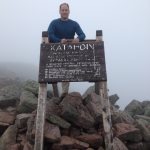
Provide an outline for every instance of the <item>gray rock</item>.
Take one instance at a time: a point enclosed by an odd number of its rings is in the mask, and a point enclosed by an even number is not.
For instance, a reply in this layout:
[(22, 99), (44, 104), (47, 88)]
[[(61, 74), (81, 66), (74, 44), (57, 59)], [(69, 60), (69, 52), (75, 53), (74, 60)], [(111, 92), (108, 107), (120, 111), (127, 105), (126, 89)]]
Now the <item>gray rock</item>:
[(120, 111), (113, 112), (112, 115), (112, 122), (113, 124), (120, 123), (124, 123), (133, 124), (134, 123), (134, 119), (127, 113), (129, 112), (118, 110)]
[(136, 119), (142, 119), (143, 121), (147, 121), (150, 125), (150, 117), (142, 115), (137, 115), (133, 117)]
[(150, 118), (150, 106), (146, 106), (144, 109), (144, 114), (145, 116), (149, 116)]
[(132, 116), (138, 115), (142, 115), (144, 112), (142, 105), (142, 103), (136, 100), (132, 100), (125, 108), (125, 112), (126, 111)]
[(114, 127), (116, 130), (116, 134), (118, 138), (124, 141), (135, 142), (140, 142), (142, 141), (142, 137), (141, 133), (139, 129), (134, 127), (133, 125), (129, 124), (121, 123), (117, 123), (119, 124), (115, 124)]
[(21, 89), (15, 85), (9, 85), (11, 86), (7, 86), (5, 87), (0, 89), (0, 108), (6, 108), (10, 106), (16, 106), (19, 101)]
[(32, 93), (28, 91), (23, 91), (20, 98), (20, 102), (18, 106), (18, 112), (21, 113), (30, 113), (36, 109), (37, 107), (38, 100), (36, 96)]
[(66, 149), (70, 150), (73, 149), (71, 150), (76, 149), (84, 150), (87, 149), (89, 146), (90, 145), (84, 142), (82, 142), (76, 139), (68, 137), (69, 136), (62, 136), (60, 142), (55, 144), (53, 144), (52, 149), (53, 150), (66, 150), (64, 149), (68, 150)]
[(115, 103), (119, 100), (119, 96), (116, 94), (109, 96), (109, 98), (110, 104), (115, 105)]
[(23, 89), (24, 87), (24, 90), (28, 91), (36, 95), (38, 95), (38, 93), (39, 83), (37, 81), (31, 80), (27, 80), (25, 83)]
[(82, 96), (83, 100), (84, 99), (90, 94), (94, 92), (95, 92), (95, 86), (90, 86)]
[(47, 121), (56, 125), (57, 125), (62, 128), (67, 129), (72, 125), (60, 117), (56, 115), (52, 114), (46, 117)]
[(102, 103), (100, 97), (100, 96), (95, 93), (93, 93), (89, 94), (86, 98), (85, 97), (84, 104), (88, 109), (93, 118), (95, 119), (96, 123), (96, 124), (100, 122), (102, 122), (102, 111), (103, 107), (102, 109)]
[(82, 98), (80, 94), (76, 92), (75, 92), (68, 94), (63, 100), (60, 104), (62, 108), (62, 112), (61, 114), (64, 119), (80, 127), (87, 129), (93, 127), (94, 123), (95, 123), (94, 119), (90, 114), (88, 110), (82, 103)]
[(116, 150), (128, 150), (128, 149), (121, 140), (115, 137), (113, 143), (113, 149)]
[[(136, 122), (136, 127), (139, 128), (142, 134), (143, 140), (147, 142), (150, 142), (150, 130), (147, 128), (146, 127), (147, 124), (145, 123), (144, 122), (142, 119), (137, 119)], [(147, 121), (147, 123), (148, 123), (148, 122)]]
[(16, 142), (17, 127), (14, 125), (9, 126), (8, 128), (4, 133), (0, 139), (0, 150), (10, 150), (12, 145), (14, 145)]
[(44, 138), (49, 142), (51, 143), (56, 142), (58, 142), (60, 139), (61, 138), (60, 131), (59, 127), (55, 125), (51, 124), (47, 122), (45, 122), (44, 134)]
[(145, 149), (144, 148), (143, 143), (141, 142), (139, 143), (128, 143), (126, 144), (129, 150), (147, 150)]
[(150, 100), (146, 100), (142, 102), (142, 107), (145, 108), (145, 107), (150, 106)]
[(33, 116), (33, 114), (27, 114), (23, 113), (25, 114), (18, 114), (16, 117), (16, 123), (15, 123), (19, 129), (26, 128), (27, 128), (27, 122), (29, 118)]

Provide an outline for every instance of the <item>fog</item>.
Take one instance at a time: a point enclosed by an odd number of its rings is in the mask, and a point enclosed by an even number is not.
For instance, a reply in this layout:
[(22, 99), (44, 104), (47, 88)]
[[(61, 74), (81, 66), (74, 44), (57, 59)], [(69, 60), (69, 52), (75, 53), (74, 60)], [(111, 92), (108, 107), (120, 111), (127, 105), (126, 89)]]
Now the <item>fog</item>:
[[(66, 0), (70, 5), (70, 18), (79, 22), (86, 35), (86, 39), (95, 39), (96, 30), (103, 30), (103, 38), (105, 46), (105, 50), (107, 71), (108, 81), (109, 95), (116, 93), (119, 95), (120, 99), (118, 103), (123, 109), (132, 99), (136, 99), (142, 101), (150, 98), (149, 85), (150, 87), (150, 68), (149, 70), (150, 62), (150, 11), (149, 7), (150, 5), (150, 1), (146, 0), (114, 0), (112, 1), (108, 0), (80, 1)], [(41, 35), (42, 31), (46, 31), (50, 22), (54, 19), (59, 17), (59, 4), (65, 1), (59, 0), (55, 1), (49, 0), (12, 0), (14, 1), (6, 0), (0, 0), (0, 67), (2, 68), (0, 74), (4, 74), (4, 70), (11, 70), (11, 72), (16, 72), (20, 75), (37, 79), (38, 75), (39, 55), (40, 51)], [(71, 83), (70, 91), (79, 91), (82, 93), (93, 84), (85, 83)], [(28, 68), (23, 64), (27, 64)]]

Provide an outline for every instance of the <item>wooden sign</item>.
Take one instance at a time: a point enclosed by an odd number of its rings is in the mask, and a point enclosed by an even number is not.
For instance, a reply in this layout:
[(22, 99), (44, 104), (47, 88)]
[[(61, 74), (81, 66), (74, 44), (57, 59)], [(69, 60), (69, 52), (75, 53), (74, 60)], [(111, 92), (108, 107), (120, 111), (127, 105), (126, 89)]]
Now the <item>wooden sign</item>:
[(105, 61), (104, 48), (104, 43), (101, 41), (98, 42), (90, 40), (92, 41), (88, 41), (77, 43), (69, 43), (65, 44), (55, 43), (42, 43), (41, 46), (40, 56), (39, 75), (39, 82), (49, 83), (67, 81), (71, 82), (86, 81), (94, 82), (97, 81), (105, 81), (107, 80), (106, 73)]

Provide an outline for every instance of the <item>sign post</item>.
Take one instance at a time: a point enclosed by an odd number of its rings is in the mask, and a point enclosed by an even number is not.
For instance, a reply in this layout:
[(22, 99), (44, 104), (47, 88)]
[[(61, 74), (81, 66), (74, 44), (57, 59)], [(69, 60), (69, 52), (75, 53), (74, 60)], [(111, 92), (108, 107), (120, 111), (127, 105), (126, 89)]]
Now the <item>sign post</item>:
[[(105, 149), (108, 150), (113, 150), (113, 138), (112, 125), (111, 118), (110, 105), (107, 86), (107, 81), (102, 81), (102, 80), (99, 82), (95, 82), (95, 93), (101, 96), (100, 97), (100, 98), (102, 102), (102, 106), (103, 110), (102, 114), (103, 118), (103, 123), (105, 138)], [(101, 41), (103, 40), (102, 37), (102, 31), (96, 31), (96, 39), (97, 41)]]
[(48, 43), (48, 37), (47, 32), (42, 32), (42, 42), (40, 52), (39, 78), (39, 82), (40, 84), (39, 89), (39, 93), (37, 113), (36, 126), (35, 143), (34, 150), (42, 150), (43, 148), (44, 122), (45, 124), (45, 108), (47, 93), (47, 83), (51, 83), (53, 85), (54, 95), (59, 97), (58, 93), (57, 82), (65, 82), (63, 81), (72, 82), (82, 82), (84, 81), (95, 82), (95, 92), (100, 95), (103, 107), (103, 123), (105, 135), (105, 146), (106, 150), (112, 150), (113, 148), (111, 121), (110, 107), (109, 102), (107, 90), (107, 83), (106, 66), (105, 62), (104, 43), (102, 40), (102, 31), (96, 31), (96, 40), (86, 40), (82, 42), (77, 43), (73, 43), (69, 42), (65, 44), (59, 43)]

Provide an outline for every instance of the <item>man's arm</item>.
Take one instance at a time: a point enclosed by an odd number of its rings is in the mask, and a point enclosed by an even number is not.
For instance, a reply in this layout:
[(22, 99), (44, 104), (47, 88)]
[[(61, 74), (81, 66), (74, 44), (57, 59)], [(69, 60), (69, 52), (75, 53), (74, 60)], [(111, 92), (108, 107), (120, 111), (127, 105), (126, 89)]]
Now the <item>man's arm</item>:
[(61, 40), (61, 38), (60, 40), (57, 36), (56, 38), (54, 30), (55, 23), (52, 21), (49, 26), (48, 29), (48, 38), (50, 42), (55, 43), (62, 41)]
[(77, 22), (76, 25), (76, 34), (78, 35), (77, 39), (78, 37), (79, 41), (83, 41), (85, 38), (86, 37), (79, 24)]

